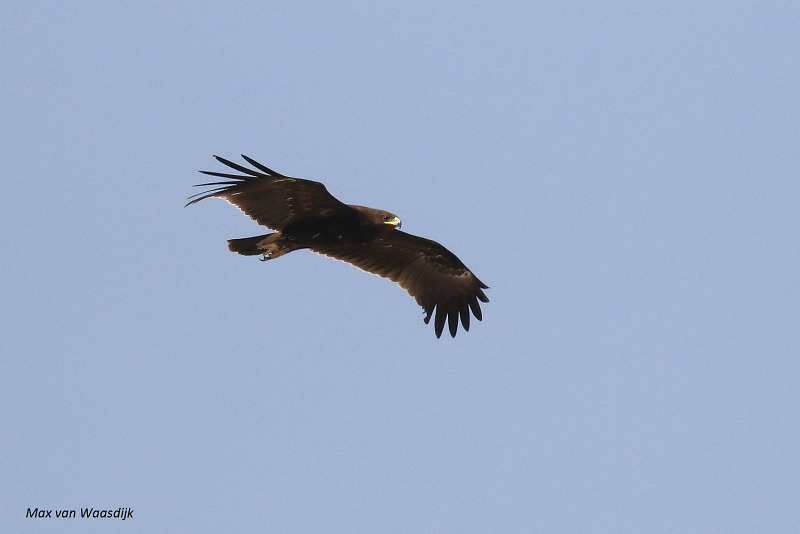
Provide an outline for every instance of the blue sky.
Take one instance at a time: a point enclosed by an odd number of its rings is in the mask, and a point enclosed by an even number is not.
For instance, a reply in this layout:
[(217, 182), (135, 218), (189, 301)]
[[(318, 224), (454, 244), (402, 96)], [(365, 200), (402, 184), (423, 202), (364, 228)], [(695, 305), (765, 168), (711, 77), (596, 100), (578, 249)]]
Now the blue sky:
[[(0, 522), (18, 532), (711, 532), (796, 532), (800, 527), (800, 334), (800, 180), (799, 8), (791, 3), (709, 2), (347, 3), (343, 2), (97, 3), (13, 2), (2, 9), (3, 103), (2, 320)], [(437, 339), (413, 300), (395, 284), (303, 250), (266, 264), (227, 252), (225, 239), (263, 233), (257, 225), (225, 202), (211, 200), (183, 209), (202, 169), (219, 170), (212, 153), (234, 159), (243, 152), (286, 174), (321, 180), (341, 200), (397, 212), (406, 231), (443, 242), (491, 287), (483, 321), (454, 338)], [(134, 508), (131, 520), (25, 519), (26, 509)]]

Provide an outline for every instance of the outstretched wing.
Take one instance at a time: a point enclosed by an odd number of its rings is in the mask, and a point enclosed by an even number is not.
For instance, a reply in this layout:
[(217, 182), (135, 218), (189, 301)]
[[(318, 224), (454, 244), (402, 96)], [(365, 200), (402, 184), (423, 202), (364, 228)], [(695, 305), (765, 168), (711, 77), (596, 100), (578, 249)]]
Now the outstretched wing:
[(436, 336), (440, 337), (447, 320), (450, 334), (454, 337), (457, 331), (459, 318), (465, 330), (470, 330), (470, 311), (479, 320), (483, 319), (479, 302), (489, 302), (483, 290), (488, 288), (452, 253), (437, 242), (397, 230), (392, 230), (364, 245), (348, 244), (323, 247), (311, 247), (313, 251), (347, 262), (363, 270), (389, 279), (396, 282), (413, 296), (426, 313), (424, 321), (428, 323), (433, 315)]
[(214, 156), (218, 161), (243, 174), (234, 174), (210, 171), (200, 171), (204, 174), (228, 179), (225, 181), (197, 184), (197, 187), (216, 186), (212, 189), (191, 196), (187, 206), (209, 197), (218, 197), (226, 200), (237, 207), (260, 224), (275, 230), (281, 230), (296, 220), (309, 217), (330, 215), (349, 208), (330, 194), (322, 183), (283, 175), (272, 170), (249, 157), (242, 155), (245, 160), (256, 169), (251, 169), (218, 156)]

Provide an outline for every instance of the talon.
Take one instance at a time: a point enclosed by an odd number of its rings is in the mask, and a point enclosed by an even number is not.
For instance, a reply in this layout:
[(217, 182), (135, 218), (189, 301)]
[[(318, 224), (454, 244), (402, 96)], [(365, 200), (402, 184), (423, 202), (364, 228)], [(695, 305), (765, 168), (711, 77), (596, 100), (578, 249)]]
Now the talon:
[(262, 258), (260, 258), (260, 261), (265, 261), (277, 258), (278, 257), (289, 252), (290, 249), (287, 247), (283, 247), (275, 243), (267, 243), (259, 246), (262, 252)]

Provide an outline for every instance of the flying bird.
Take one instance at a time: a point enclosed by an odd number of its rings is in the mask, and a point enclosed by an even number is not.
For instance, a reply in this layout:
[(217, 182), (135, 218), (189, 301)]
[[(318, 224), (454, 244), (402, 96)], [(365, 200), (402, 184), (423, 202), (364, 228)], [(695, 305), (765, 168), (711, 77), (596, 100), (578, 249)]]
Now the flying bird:
[(390, 212), (362, 206), (344, 204), (331, 195), (322, 183), (283, 175), (242, 154), (253, 169), (214, 155), (219, 162), (242, 174), (208, 171), (200, 171), (204, 174), (225, 179), (225, 181), (205, 183), (196, 186), (213, 188), (191, 196), (187, 206), (209, 197), (217, 197), (228, 201), (260, 224), (275, 232), (262, 235), (228, 240), (229, 250), (244, 255), (260, 255), (263, 261), (274, 259), (292, 251), (304, 248), (351, 264), (365, 271), (392, 280), (406, 290), (425, 311), (424, 321), (427, 325), (433, 315), (436, 337), (440, 337), (447, 321), (451, 336), (455, 337), (460, 319), (465, 331), (470, 328), (470, 310), (477, 320), (483, 319), (479, 302), (489, 302), (482, 289), (488, 289), (454, 254), (435, 241), (403, 232), (400, 219)]

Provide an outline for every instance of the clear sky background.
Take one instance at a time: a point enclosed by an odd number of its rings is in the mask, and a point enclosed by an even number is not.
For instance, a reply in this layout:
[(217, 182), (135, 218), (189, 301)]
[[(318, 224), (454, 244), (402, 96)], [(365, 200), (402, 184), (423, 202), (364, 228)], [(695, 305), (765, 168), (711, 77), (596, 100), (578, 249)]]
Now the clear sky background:
[[(7, 532), (757, 532), (800, 532), (800, 31), (800, 7), (791, 2), (401, 2), (10, 2), (2, 7), (2, 237), (0, 398), (0, 521)], [(202, 169), (219, 170), (212, 153), (234, 159), (243, 152), (286, 174), (321, 180), (341, 200), (397, 212), (406, 231), (443, 242), (491, 287), (483, 321), (454, 338), (437, 339), (414, 300), (397, 285), (303, 250), (269, 263), (228, 253), (225, 240), (264, 232), (231, 205), (214, 199), (183, 209)], [(132, 507), (131, 520), (25, 519), (26, 508), (63, 509)]]

